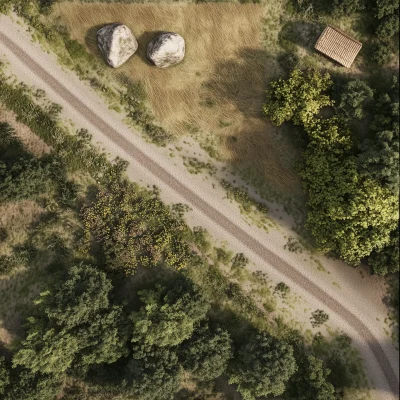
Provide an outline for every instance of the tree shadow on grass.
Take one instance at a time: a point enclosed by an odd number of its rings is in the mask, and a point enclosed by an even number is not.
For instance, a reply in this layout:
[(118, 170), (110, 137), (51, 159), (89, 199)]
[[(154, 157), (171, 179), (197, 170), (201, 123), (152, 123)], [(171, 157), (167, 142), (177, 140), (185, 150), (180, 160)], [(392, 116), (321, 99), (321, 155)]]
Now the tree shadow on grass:
[[(224, 60), (216, 64), (211, 78), (203, 84), (204, 89), (201, 94), (205, 102), (207, 95), (209, 101), (215, 104), (228, 104), (229, 109), (233, 109), (232, 117), (243, 122), (233, 130), (230, 125), (216, 130), (212, 133), (218, 137), (224, 149), (229, 155), (229, 162), (234, 168), (249, 169), (249, 174), (253, 175), (252, 185), (256, 179), (264, 188), (266, 193), (270, 188), (281, 196), (296, 194), (297, 198), (302, 192), (299, 179), (294, 170), (294, 165), (300, 159), (301, 150), (297, 144), (295, 132), (298, 128), (288, 124), (278, 127), (273, 126), (263, 114), (263, 105), (265, 101), (265, 93), (271, 80), (276, 79), (283, 73), (275, 55), (264, 50), (249, 48), (242, 48), (234, 59)], [(257, 184), (257, 189), (260, 194), (265, 191)], [(214, 106), (213, 110), (217, 113), (222, 109)]]

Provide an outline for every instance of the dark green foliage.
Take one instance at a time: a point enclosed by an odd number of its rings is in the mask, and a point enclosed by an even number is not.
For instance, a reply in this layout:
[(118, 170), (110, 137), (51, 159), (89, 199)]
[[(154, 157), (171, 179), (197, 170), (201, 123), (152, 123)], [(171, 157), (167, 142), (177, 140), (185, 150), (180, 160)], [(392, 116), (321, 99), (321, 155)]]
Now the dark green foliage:
[(31, 199), (36, 197), (51, 190), (53, 186), (52, 181), (52, 162), (51, 158), (38, 160), (25, 151), (20, 140), (16, 136), (11, 126), (6, 123), (0, 123), (0, 202), (11, 201), (25, 199)]
[(279, 293), (280, 296), (284, 298), (287, 296), (290, 291), (290, 287), (283, 282), (279, 282), (276, 286), (274, 290), (274, 293)]
[(291, 72), (290, 76), (287, 80), (279, 79), (271, 83), (270, 88), (267, 92), (266, 102), (263, 109), (265, 114), (277, 127), (287, 121), (292, 121), (296, 125), (304, 125), (311, 122), (322, 108), (333, 104), (326, 92), (333, 85), (328, 73), (323, 75), (320, 72), (312, 70), (303, 71), (296, 69)]
[(249, 261), (247, 257), (242, 253), (238, 253), (233, 257), (232, 262), (232, 268), (243, 268), (247, 265)]
[(184, 342), (180, 352), (180, 357), (182, 360), (182, 364), (185, 370), (190, 372), (198, 381), (209, 381), (219, 377), (225, 372), (228, 362), (232, 357), (232, 353), (231, 340), (228, 332), (220, 328), (214, 330), (210, 330), (209, 326), (205, 325), (196, 330), (193, 335), (188, 341)]
[(332, 353), (327, 361), (327, 366), (331, 373), (328, 378), (328, 379), (340, 394), (340, 388), (345, 388), (351, 386), (352, 382), (351, 377), (351, 373), (344, 357), (340, 352), (336, 351)]
[(324, 368), (323, 361), (311, 355), (306, 355), (304, 354), (298, 362), (297, 360), (298, 370), (292, 377), (289, 384), (289, 389), (285, 394), (292, 400), (336, 400), (337, 398), (334, 387), (327, 379), (330, 373), (329, 369)]
[(12, 374), (11, 381), (4, 398), (6, 400), (53, 400), (61, 393), (62, 389), (63, 376), (55, 374), (36, 373), (24, 368), (17, 368)]
[(399, 185), (399, 132), (397, 126), (396, 130), (378, 132), (375, 134), (373, 139), (366, 139), (362, 144), (360, 150), (362, 151), (358, 157), (359, 167), (362, 172), (370, 177), (379, 181), (382, 185), (386, 187), (394, 194), (398, 193)]
[(378, 64), (380, 65), (384, 65), (389, 63), (391, 59), (393, 51), (392, 48), (392, 43), (390, 39), (379, 39), (374, 43), (373, 48), (372, 59)]
[(334, 13), (338, 16), (350, 15), (363, 10), (366, 8), (366, 0), (334, 0), (333, 5)]
[(399, 249), (399, 230), (395, 229), (391, 235), (390, 242), (381, 250), (372, 252), (368, 259), (368, 264), (372, 269), (373, 273), (384, 276), (390, 273), (398, 272), (400, 264)]
[(10, 381), (10, 375), (8, 366), (6, 364), (4, 357), (0, 357), (0, 395), (4, 394), (6, 390), (6, 387), (9, 385)]
[(58, 287), (54, 289), (54, 295), (49, 291), (42, 293), (41, 297), (37, 302), (41, 314), (37, 318), (32, 317), (28, 319), (27, 327), (28, 335), (22, 343), (22, 347), (15, 355), (13, 359), (13, 365), (26, 367), (34, 373), (63, 373), (74, 365), (84, 370), (92, 364), (110, 363), (127, 354), (127, 331), (121, 306), (110, 305), (109, 298), (112, 285), (103, 273), (90, 266), (80, 265), (72, 267), (69, 271), (68, 278)]
[(312, 313), (311, 322), (312, 326), (314, 327), (318, 327), (322, 325), (328, 321), (329, 320), (329, 316), (322, 310), (318, 309)]
[(149, 267), (165, 264), (175, 269), (179, 269), (185, 267), (191, 256), (192, 252), (183, 238), (188, 228), (181, 219), (174, 218), (170, 211), (160, 200), (157, 195), (151, 196), (126, 181), (111, 179), (109, 183), (99, 191), (95, 201), (90, 205), (83, 208), (82, 213), (85, 229), (85, 244), (88, 249), (93, 237), (101, 244), (108, 266), (116, 270), (121, 270), (133, 275), (138, 266)]
[(133, 352), (133, 358), (129, 363), (127, 369), (127, 377), (128, 385), (134, 394), (142, 400), (172, 400), (176, 391), (178, 390), (180, 383), (181, 367), (178, 360), (178, 357), (174, 349), (163, 347), (146, 347), (144, 351), (139, 347), (134, 347)]
[(210, 305), (202, 295), (200, 289), (190, 281), (182, 278), (174, 284), (172, 288), (166, 288), (159, 285), (153, 290), (144, 290), (139, 292), (139, 296), (144, 305), (139, 312), (134, 313), (133, 318), (133, 337), (132, 341), (142, 343), (147, 346), (151, 346), (155, 345), (160, 347), (169, 346), (175, 346), (190, 338), (197, 324), (205, 318), (206, 314), (210, 307)]
[(4, 163), (0, 162), (0, 202), (33, 198), (43, 193), (50, 191), (52, 187), (52, 177), (51, 164), (34, 158), (29, 159), (21, 159), (15, 160), (9, 167)]
[(398, 12), (399, 6), (399, 0), (376, 0), (376, 17), (380, 19), (386, 16), (389, 16), (394, 14)]
[(379, 25), (376, 32), (377, 35), (381, 40), (393, 37), (394, 36), (399, 33), (399, 20), (397, 15), (391, 15), (391, 16), (384, 18)]
[(24, 157), (27, 155), (22, 145), (21, 141), (17, 138), (13, 129), (8, 123), (0, 122), (0, 161), (8, 164), (14, 162), (15, 158)]
[(363, 119), (365, 106), (369, 104), (372, 101), (374, 92), (365, 81), (360, 80), (356, 80), (350, 81), (344, 86), (340, 96), (340, 101), (338, 107), (344, 114), (351, 118)]
[(387, 64), (391, 60), (394, 49), (394, 38), (398, 37), (399, 27), (399, 0), (376, 0), (376, 6), (374, 7), (375, 15), (379, 22), (377, 23), (376, 34), (377, 39), (375, 45), (375, 52), (374, 50), (373, 58), (378, 64), (383, 65)]
[(238, 390), (241, 394), (244, 400), (252, 400), (259, 396), (266, 396), (270, 394), (277, 396), (282, 394), (285, 390), (285, 385), (297, 369), (296, 362), (293, 353), (293, 347), (270, 336), (266, 333), (252, 334), (245, 344), (240, 348), (230, 369), (229, 374), (229, 382), (238, 385)]
[(304, 128), (309, 140), (300, 174), (309, 196), (307, 225), (316, 241), (317, 247), (324, 252), (334, 251), (347, 263), (356, 265), (374, 250), (383, 248), (389, 241), (390, 233), (397, 226), (398, 212), (398, 198), (370, 176), (360, 175), (351, 134), (346, 122), (336, 117), (325, 119), (318, 118), (317, 114), (322, 104), (331, 104), (330, 98), (322, 93), (330, 87), (330, 77), (314, 71), (310, 77), (294, 70), (288, 80), (279, 80), (273, 83), (264, 110), (274, 123), (278, 124), (290, 119), (296, 124), (301, 124)]
[(397, 77), (394, 77), (390, 88), (387, 93), (379, 93), (376, 101), (373, 106), (374, 108), (374, 118), (371, 125), (371, 134), (361, 143), (360, 148), (361, 152), (358, 157), (359, 167), (362, 173), (378, 181), (385, 187), (392, 191), (393, 194), (398, 195), (399, 189), (399, 93), (399, 87)]

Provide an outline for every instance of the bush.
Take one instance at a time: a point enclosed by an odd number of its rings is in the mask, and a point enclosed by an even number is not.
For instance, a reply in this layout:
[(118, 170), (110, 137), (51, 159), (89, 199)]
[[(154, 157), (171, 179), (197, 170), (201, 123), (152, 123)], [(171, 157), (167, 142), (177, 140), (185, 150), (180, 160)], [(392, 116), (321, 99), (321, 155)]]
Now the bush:
[(340, 95), (340, 101), (338, 107), (347, 117), (361, 119), (364, 117), (364, 109), (373, 99), (374, 92), (365, 81), (360, 80), (356, 79), (358, 80), (349, 81), (344, 87)]
[(49, 192), (53, 188), (52, 175), (52, 171), (51, 164), (33, 158), (31, 159), (21, 159), (17, 160), (10, 166), (8, 166), (4, 163), (0, 162), (0, 202), (5, 202), (14, 200), (29, 199), (33, 198), (43, 193)]
[(252, 400), (260, 396), (266, 396), (270, 394), (277, 397), (285, 392), (285, 385), (289, 379), (295, 372), (297, 368), (295, 359), (293, 355), (293, 347), (269, 336), (265, 333), (261, 333), (250, 336), (245, 344), (241, 347), (236, 355), (229, 372), (229, 383), (238, 385), (238, 389), (244, 400)]
[(317, 310), (312, 313), (311, 322), (311, 323), (314, 328), (322, 325), (328, 321), (329, 320), (329, 316), (324, 311), (319, 309), (320, 310)]

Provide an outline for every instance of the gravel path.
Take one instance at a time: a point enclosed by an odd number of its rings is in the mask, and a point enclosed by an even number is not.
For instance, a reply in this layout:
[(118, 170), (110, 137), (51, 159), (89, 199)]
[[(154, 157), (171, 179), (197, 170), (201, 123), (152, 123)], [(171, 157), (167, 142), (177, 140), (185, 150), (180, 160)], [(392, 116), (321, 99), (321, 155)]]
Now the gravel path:
[(399, 388), (397, 375), (380, 343), (365, 323), (347, 307), (346, 299), (337, 300), (316, 284), (278, 254), (267, 247), (267, 243), (263, 243), (247, 232), (234, 220), (214, 207), (206, 196), (202, 196), (202, 192), (195, 187), (190, 187), (177, 177), (173, 175), (162, 165), (152, 157), (143, 152), (135, 142), (136, 138), (129, 139), (110, 125), (108, 116), (96, 111), (96, 105), (84, 102), (69, 90), (57, 77), (57, 72), (47, 69), (45, 62), (41, 65), (28, 55), (25, 49), (20, 47), (14, 37), (8, 35), (0, 23), (0, 42), (21, 61), (29, 72), (42, 80), (78, 113), (106, 136), (113, 144), (114, 148), (120, 149), (121, 157), (126, 159), (126, 154), (132, 160), (148, 171), (179, 195), (196, 210), (219, 226), (227, 233), (235, 238), (260, 259), (277, 270), (291, 281), (294, 281), (327, 309), (334, 313), (355, 331), (372, 353), (384, 374), (387, 382), (379, 382), (379, 388), (387, 393), (384, 398), (394, 398), (390, 393), (398, 398)]

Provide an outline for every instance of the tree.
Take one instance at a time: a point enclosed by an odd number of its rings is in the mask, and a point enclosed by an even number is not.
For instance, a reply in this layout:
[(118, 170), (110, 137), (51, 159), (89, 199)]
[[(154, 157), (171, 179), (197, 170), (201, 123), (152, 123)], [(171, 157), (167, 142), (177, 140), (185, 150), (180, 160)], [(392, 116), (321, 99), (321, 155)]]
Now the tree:
[(382, 20), (378, 26), (376, 33), (377, 35), (381, 40), (391, 38), (397, 34), (398, 34), (399, 30), (399, 22), (398, 15), (392, 15), (388, 17), (387, 17)]
[(400, 260), (399, 253), (399, 229), (395, 229), (391, 234), (390, 238), (390, 242), (385, 247), (380, 250), (372, 252), (368, 259), (368, 264), (372, 269), (373, 273), (384, 276), (390, 273), (394, 273), (399, 271)]
[(392, 48), (393, 48), (392, 40), (389, 38), (383, 38), (381, 39), (379, 38), (373, 46), (372, 59), (379, 65), (384, 65), (389, 63), (391, 59), (393, 52)]
[(0, 395), (4, 394), (5, 392), (6, 387), (9, 385), (10, 381), (9, 370), (6, 364), (5, 359), (4, 357), (0, 357)]
[(378, 19), (382, 19), (383, 17), (391, 15), (397, 13), (395, 12), (399, 10), (399, 0), (376, 0), (376, 15)]
[(23, 347), (13, 356), (13, 367), (22, 366), (30, 370), (34, 373), (42, 372), (46, 374), (50, 374), (54, 372), (59, 373), (64, 373), (71, 365), (75, 357), (79, 350), (79, 344), (77, 338), (69, 334), (64, 330), (58, 332), (54, 329), (48, 329), (47, 324), (43, 321), (29, 317), (27, 326), (29, 334), (23, 342)]
[(263, 109), (265, 114), (274, 124), (278, 126), (290, 120), (296, 125), (302, 125), (310, 123), (322, 108), (333, 104), (326, 92), (331, 88), (332, 84), (329, 74), (322, 75), (319, 71), (312, 70), (308, 70), (304, 72), (298, 69), (291, 71), (290, 77), (286, 80), (280, 79), (271, 83), (270, 88), (267, 92), (267, 99)]
[(180, 384), (181, 368), (176, 353), (173, 348), (150, 346), (145, 346), (134, 346), (133, 351), (133, 358), (129, 363), (127, 369), (127, 379), (131, 388), (132, 392), (142, 400), (172, 400), (174, 394), (178, 389)]
[[(306, 85), (297, 85), (298, 95), (291, 92), (296, 86), (292, 81), (302, 81), (304, 77), (295, 70), (287, 81), (279, 80), (271, 84), (272, 89), (268, 97), (269, 101), (263, 109), (275, 125), (291, 118), (294, 123), (303, 125), (309, 140), (300, 174), (308, 194), (308, 211), (307, 226), (315, 239), (318, 248), (323, 252), (335, 251), (345, 262), (355, 265), (359, 264), (361, 259), (370, 255), (372, 251), (381, 249), (387, 245), (390, 239), (390, 232), (397, 227), (398, 213), (398, 196), (393, 194), (387, 187), (383, 187), (374, 177), (367, 174), (360, 174), (355, 148), (349, 128), (345, 120), (335, 117), (327, 119), (318, 118), (316, 114), (319, 110), (319, 106), (311, 106), (306, 102), (298, 101), (297, 97), (310, 100), (307, 95), (303, 96), (303, 90)], [(325, 84), (316, 89), (311, 99), (321, 94), (321, 87), (328, 88), (329, 74), (323, 78)], [(324, 104), (330, 104), (330, 98), (324, 94)], [(390, 116), (382, 115), (381, 119), (391, 121)], [(391, 100), (389, 95), (389, 100), (381, 100), (382, 104), (387, 105)], [(398, 106), (393, 105), (391, 109), (398, 113)], [(307, 80), (312, 82), (312, 77)], [(285, 93), (289, 98), (284, 98)]]
[(18, 368), (12, 373), (10, 384), (7, 389), (4, 399), (7, 400), (54, 400), (60, 393), (62, 389), (63, 376), (59, 374), (34, 373), (28, 369), (22, 368)]
[(229, 374), (229, 383), (238, 384), (238, 389), (244, 400), (252, 400), (259, 396), (266, 396), (270, 394), (277, 396), (282, 394), (285, 390), (285, 384), (295, 372), (297, 368), (295, 359), (293, 353), (293, 347), (284, 342), (271, 337), (265, 333), (254, 334), (248, 339), (247, 343), (240, 348), (230, 369)]
[(109, 295), (112, 289), (112, 282), (106, 277), (105, 273), (93, 267), (84, 265), (73, 266), (69, 269), (67, 278), (58, 288), (52, 297), (50, 291), (43, 293), (40, 300), (35, 303), (42, 304), (46, 311), (46, 315), (58, 325), (68, 328), (73, 328), (81, 324), (90, 323), (98, 313), (110, 307)]
[(139, 311), (133, 314), (133, 337), (132, 341), (141, 343), (151, 346), (155, 345), (160, 347), (171, 346), (175, 346), (190, 338), (197, 324), (204, 319), (210, 307), (210, 305), (202, 295), (200, 290), (197, 286), (187, 279), (181, 278), (173, 284), (172, 288), (166, 288), (158, 284), (154, 290), (144, 290), (139, 292), (140, 300), (145, 304)]
[(25, 199), (34, 197), (40, 194), (48, 192), (52, 188), (51, 169), (51, 163), (46, 162), (33, 158), (20, 158), (13, 161), (11, 165), (7, 165), (6, 163), (0, 161), (0, 202), (5, 201)]
[(359, 167), (361, 173), (371, 178), (376, 180), (385, 187), (391, 190), (393, 194), (398, 195), (399, 191), (399, 124), (398, 120), (399, 116), (399, 87), (397, 77), (393, 77), (393, 79), (388, 90), (378, 95), (377, 99), (374, 103), (374, 118), (372, 122), (370, 135), (360, 144), (360, 153), (358, 157)]
[(126, 345), (128, 332), (123, 311), (121, 306), (110, 304), (109, 298), (112, 287), (111, 283), (106, 277), (104, 273), (91, 266), (81, 264), (69, 268), (67, 279), (54, 289), (54, 296), (50, 290), (43, 293), (37, 303), (40, 314), (36, 319), (32, 317), (28, 319), (27, 327), (28, 335), (22, 343), (22, 347), (15, 355), (13, 359), (13, 366), (22, 366), (29, 369), (34, 373), (63, 373), (74, 366), (78, 367), (85, 371), (91, 364), (112, 363), (126, 354), (128, 350)]
[(337, 399), (333, 385), (326, 380), (331, 370), (324, 368), (323, 361), (311, 355), (302, 354), (301, 358), (297, 361), (298, 367), (297, 371), (290, 380), (289, 389), (285, 394), (289, 396), (293, 400), (335, 400)]
[(228, 332), (219, 328), (211, 331), (208, 325), (200, 327), (189, 340), (183, 343), (180, 353), (180, 357), (182, 360), (182, 364), (185, 370), (190, 372), (198, 381), (210, 381), (222, 375), (226, 370), (228, 362), (232, 357), (232, 353), (231, 340)]
[(373, 99), (374, 92), (368, 85), (365, 81), (360, 80), (356, 79), (348, 82), (344, 87), (343, 91), (341, 92), (339, 106), (337, 107), (349, 117), (352, 118), (362, 119), (364, 116), (364, 110), (365, 106), (369, 104)]

